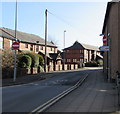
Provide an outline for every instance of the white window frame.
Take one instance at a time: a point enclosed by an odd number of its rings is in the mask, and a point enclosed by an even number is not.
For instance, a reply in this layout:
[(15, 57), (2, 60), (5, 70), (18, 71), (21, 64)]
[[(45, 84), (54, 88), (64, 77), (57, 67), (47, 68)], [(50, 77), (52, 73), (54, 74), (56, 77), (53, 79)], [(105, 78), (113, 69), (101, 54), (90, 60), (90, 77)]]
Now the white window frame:
[(1, 49), (5, 48), (3, 46), (3, 40), (4, 42), (3, 37), (0, 37), (0, 49)]

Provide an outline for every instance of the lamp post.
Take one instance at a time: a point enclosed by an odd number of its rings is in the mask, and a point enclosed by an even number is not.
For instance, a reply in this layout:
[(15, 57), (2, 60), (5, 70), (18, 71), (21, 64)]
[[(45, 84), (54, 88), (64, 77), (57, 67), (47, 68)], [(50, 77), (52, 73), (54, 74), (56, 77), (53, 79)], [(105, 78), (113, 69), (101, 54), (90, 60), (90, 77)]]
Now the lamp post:
[[(63, 52), (63, 67), (65, 71), (65, 49)], [(65, 34), (66, 30), (64, 30), (64, 50), (65, 48)]]
[[(16, 79), (16, 72), (17, 68), (15, 67), (17, 67), (16, 63), (17, 59), (16, 61), (16, 55), (17, 51), (16, 53), (17, 50), (15, 48), (14, 55), (14, 73), (13, 80), (15, 83)], [(15, 39), (17, 42), (17, 0), (16, 0), (16, 4), (15, 13)]]
[(46, 73), (47, 71), (47, 18), (48, 14), (47, 16), (48, 10), (46, 8), (45, 13), (45, 64), (44, 67)]

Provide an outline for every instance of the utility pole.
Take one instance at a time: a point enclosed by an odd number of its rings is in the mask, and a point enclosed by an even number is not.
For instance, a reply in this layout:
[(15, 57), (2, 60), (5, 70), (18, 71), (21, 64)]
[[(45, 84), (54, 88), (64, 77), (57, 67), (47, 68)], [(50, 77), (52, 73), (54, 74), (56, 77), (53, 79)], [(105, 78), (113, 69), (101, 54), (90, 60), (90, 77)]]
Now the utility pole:
[[(65, 71), (65, 49), (63, 52), (63, 67)], [(66, 30), (64, 30), (64, 50), (65, 48), (65, 34)]]
[(47, 71), (47, 16), (48, 10), (46, 8), (45, 15), (45, 64), (44, 67), (46, 73)]
[[(14, 50), (14, 75), (13, 80), (15, 83), (16, 79), (16, 72), (17, 68), (15, 67), (17, 67), (16, 62), (16, 54), (17, 50)], [(17, 0), (16, 0), (16, 4), (15, 13), (15, 39), (17, 42), (17, 32), (16, 34), (17, 28)]]

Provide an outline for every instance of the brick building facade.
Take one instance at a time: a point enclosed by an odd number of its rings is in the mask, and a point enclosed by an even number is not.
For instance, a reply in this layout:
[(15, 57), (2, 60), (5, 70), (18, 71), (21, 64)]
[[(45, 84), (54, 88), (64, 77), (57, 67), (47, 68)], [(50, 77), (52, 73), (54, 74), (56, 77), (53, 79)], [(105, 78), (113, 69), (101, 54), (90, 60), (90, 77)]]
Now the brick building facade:
[(102, 56), (100, 54), (99, 48), (95, 46), (88, 45), (79, 43), (77, 40), (73, 45), (69, 47), (64, 49), (65, 56), (64, 54), (65, 58), (65, 63), (69, 64), (67, 63), (69, 63), (73, 64), (81, 62), (82, 63), (84, 63), (95, 60), (96, 60), (98, 55), (102, 60)]
[(102, 32), (107, 38), (107, 43), (105, 45), (109, 46), (109, 50), (108, 52), (104, 52), (104, 73), (107, 74), (108, 81), (109, 80), (111, 80), (116, 78), (116, 71), (119, 71), (120, 72), (120, 45), (119, 46), (120, 42), (120, 20), (119, 22), (120, 18), (120, 1), (116, 2), (108, 2), (105, 16), (103, 28)]
[[(17, 31), (17, 40), (18, 40), (20, 44), (20, 48), (19, 48), (18, 52), (33, 52), (39, 54), (45, 58), (45, 40), (40, 37), (36, 35), (23, 32)], [(47, 42), (47, 56), (46, 54), (47, 58), (47, 71), (50, 71), (63, 70), (62, 55), (61, 57), (60, 51), (58, 54), (58, 49), (56, 45), (55, 44), (51, 42)], [(12, 43), (15, 42), (15, 36), (14, 38), (15, 31), (10, 29), (4, 28), (0, 28), (0, 52), (2, 52), (4, 50), (9, 50), (13, 51), (12, 48)], [(66, 64), (64, 70), (70, 70), (73, 68), (69, 69)], [(78, 68), (76, 67), (75, 67), (76, 69)], [(70, 66), (72, 66), (71, 64)]]
[[(33, 52), (39, 54), (44, 58), (45, 54), (45, 43), (44, 39), (43, 39), (40, 37), (36, 35), (32, 34), (25, 33), (23, 32), (17, 31), (17, 40), (19, 41), (20, 45), (18, 52)], [(46, 71), (52, 71), (57, 69), (56, 66), (57, 65), (61, 65), (62, 67), (61, 60), (62, 62), (62, 57), (61, 59), (57, 59), (58, 53), (57, 54), (58, 50), (58, 49), (56, 45), (55, 45), (51, 42), (47, 42), (47, 60), (48, 70)], [(4, 28), (0, 28), (0, 48), (1, 52), (4, 50), (9, 50), (13, 51), (12, 48), (12, 43), (15, 42), (15, 36), (14, 38), (15, 31), (10, 29)], [(56, 55), (56, 57), (55, 59), (52, 55), (53, 53), (55, 57)], [(54, 62), (55, 62), (57, 61), (57, 62), (55, 65)]]
[[(45, 43), (44, 39), (43, 39), (40, 37), (36, 35), (32, 34), (25, 33), (23, 32), (17, 31), (17, 40), (19, 40), (20, 44), (20, 51), (30, 51), (36, 53), (40, 52), (38, 51), (44, 52), (45, 50)], [(2, 50), (7, 49), (11, 49), (12, 44), (15, 40), (14, 33), (15, 35), (15, 31), (10, 29), (4, 28), (0, 28), (0, 49)], [(52, 43), (51, 42), (47, 42), (47, 53), (57, 53), (57, 46), (56, 46)]]

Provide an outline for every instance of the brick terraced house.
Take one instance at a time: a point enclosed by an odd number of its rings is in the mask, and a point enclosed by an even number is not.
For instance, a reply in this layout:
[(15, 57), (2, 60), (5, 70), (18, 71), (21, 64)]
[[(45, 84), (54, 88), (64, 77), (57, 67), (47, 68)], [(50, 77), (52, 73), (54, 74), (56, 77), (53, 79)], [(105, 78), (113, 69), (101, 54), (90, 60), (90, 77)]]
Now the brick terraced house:
[[(45, 40), (40, 37), (36, 35), (23, 32), (17, 31), (17, 41), (18, 39), (20, 43), (20, 47), (18, 51), (19, 52), (32, 52), (42, 55), (44, 59), (45, 53)], [(61, 69), (57, 68), (56, 69), (56, 65), (58, 67), (62, 66), (61, 62), (62, 60), (61, 56), (59, 55), (57, 46), (53, 43), (51, 42), (47, 42), (47, 59), (48, 71), (59, 70)], [(12, 52), (12, 43), (15, 42), (15, 31), (7, 28), (2, 28), (4, 27), (0, 28), (0, 48), (1, 52), (4, 50), (11, 50)]]
[[(23, 51), (29, 51), (37, 53), (40, 51), (43, 52), (45, 51), (45, 40), (40, 37), (36, 35), (23, 32), (17, 31), (17, 40), (19, 40), (20, 44), (20, 49), (18, 50)], [(4, 28), (0, 28), (0, 48), (1, 50), (6, 49), (11, 49), (12, 43), (12, 41), (13, 43), (15, 39), (14, 35), (15, 37), (15, 31), (10, 29)], [(52, 43), (51, 42), (47, 42), (47, 52), (50, 53), (57, 53), (57, 46), (56, 46)]]

